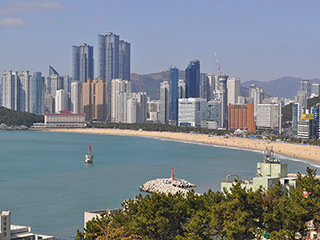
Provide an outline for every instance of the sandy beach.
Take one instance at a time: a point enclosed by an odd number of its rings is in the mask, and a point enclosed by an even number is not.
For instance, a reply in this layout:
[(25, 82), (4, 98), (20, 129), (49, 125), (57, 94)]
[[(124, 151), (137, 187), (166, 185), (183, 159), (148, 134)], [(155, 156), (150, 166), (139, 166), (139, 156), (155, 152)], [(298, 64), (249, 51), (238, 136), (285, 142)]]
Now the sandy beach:
[(280, 154), (290, 156), (296, 158), (314, 161), (320, 163), (320, 147), (307, 145), (286, 143), (280, 142), (267, 142), (267, 141), (242, 138), (232, 137), (226, 138), (222, 136), (210, 136), (202, 134), (183, 133), (161, 132), (142, 131), (126, 130), (112, 129), (90, 128), (86, 128), (84, 129), (48, 129), (48, 131), (57, 132), (85, 133), (90, 134), (122, 135), (138, 136), (149, 137), (154, 137), (174, 140), (200, 143), (239, 148), (255, 150), (264, 150), (268, 146), (273, 146), (274, 152)]

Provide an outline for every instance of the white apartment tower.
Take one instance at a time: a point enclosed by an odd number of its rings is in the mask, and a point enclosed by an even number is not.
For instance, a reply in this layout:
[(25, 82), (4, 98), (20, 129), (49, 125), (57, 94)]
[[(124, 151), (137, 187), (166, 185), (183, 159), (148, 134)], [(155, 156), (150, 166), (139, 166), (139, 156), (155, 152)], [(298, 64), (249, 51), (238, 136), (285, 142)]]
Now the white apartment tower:
[(123, 115), (123, 112), (127, 110), (124, 108), (123, 101), (127, 101), (127, 96), (124, 96), (124, 94), (131, 94), (132, 90), (131, 82), (127, 80), (118, 79), (114, 79), (112, 80), (111, 91), (111, 121), (114, 122), (120, 122), (127, 121), (120, 115)]
[(56, 91), (55, 104), (55, 112), (58, 113), (61, 111), (66, 110), (68, 110), (68, 96), (67, 92), (63, 89), (61, 89)]
[(237, 104), (238, 98), (240, 95), (240, 78), (236, 78), (232, 77), (233, 78), (228, 78), (227, 83), (227, 92), (228, 96), (227, 97), (228, 101), (228, 105), (231, 104)]
[(257, 105), (257, 109), (256, 126), (262, 128), (278, 128), (281, 124), (281, 104), (279, 103), (273, 103), (269, 104), (259, 104)]
[(20, 87), (20, 83), (18, 73), (17, 71), (7, 70), (9, 71), (4, 71), (3, 75), (2, 76), (2, 85), (1, 83), (2, 91), (2, 106), (13, 110), (20, 111), (19, 107), (20, 99), (19, 100), (20, 94), (20, 90), (19, 92)]
[(20, 78), (20, 101), (19, 106), (20, 104), (19, 110), (22, 112), (30, 112), (30, 84), (31, 76), (29, 75), (29, 71), (21, 71), (19, 78)]
[(83, 113), (82, 112), (82, 85), (83, 87), (82, 82), (78, 81), (75, 81), (71, 83), (71, 97), (72, 113), (77, 114)]

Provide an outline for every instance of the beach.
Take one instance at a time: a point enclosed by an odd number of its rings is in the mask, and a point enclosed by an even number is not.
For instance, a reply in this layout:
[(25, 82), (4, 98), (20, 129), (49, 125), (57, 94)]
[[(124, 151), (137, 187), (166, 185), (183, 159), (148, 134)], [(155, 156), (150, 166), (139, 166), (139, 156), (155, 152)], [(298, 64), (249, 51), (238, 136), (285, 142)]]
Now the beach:
[(60, 129), (47, 129), (48, 131), (55, 132), (98, 134), (115, 135), (125, 135), (132, 136), (151, 137), (160, 138), (180, 141), (200, 143), (220, 146), (231, 147), (254, 150), (264, 150), (268, 147), (273, 147), (273, 151), (278, 154), (284, 155), (296, 158), (320, 162), (320, 147), (308, 145), (287, 143), (281, 142), (271, 142), (264, 140), (249, 139), (245, 138), (217, 136), (211, 135), (188, 133), (182, 133), (166, 132), (125, 130), (116, 129), (98, 128), (64, 129)]

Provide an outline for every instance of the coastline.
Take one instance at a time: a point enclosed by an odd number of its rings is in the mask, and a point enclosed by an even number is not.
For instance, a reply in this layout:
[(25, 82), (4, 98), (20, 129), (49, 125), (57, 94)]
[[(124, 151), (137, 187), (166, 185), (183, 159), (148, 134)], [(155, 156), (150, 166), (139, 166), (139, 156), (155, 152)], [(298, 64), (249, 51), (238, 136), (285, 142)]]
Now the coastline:
[(221, 146), (229, 147), (233, 147), (242, 149), (257, 150), (265, 150), (266, 146), (273, 146), (273, 151), (277, 154), (284, 155), (300, 159), (313, 161), (319, 163), (320, 163), (320, 147), (316, 146), (297, 144), (278, 142), (269, 142), (261, 140), (250, 139), (234, 137), (225, 138), (224, 136), (210, 136), (203, 134), (185, 133), (165, 132), (141, 131), (116, 129), (100, 128), (59, 129), (58, 129), (46, 129), (47, 131), (52, 132), (79, 133), (95, 134), (116, 135), (138, 136), (145, 137), (151, 137), (190, 142)]

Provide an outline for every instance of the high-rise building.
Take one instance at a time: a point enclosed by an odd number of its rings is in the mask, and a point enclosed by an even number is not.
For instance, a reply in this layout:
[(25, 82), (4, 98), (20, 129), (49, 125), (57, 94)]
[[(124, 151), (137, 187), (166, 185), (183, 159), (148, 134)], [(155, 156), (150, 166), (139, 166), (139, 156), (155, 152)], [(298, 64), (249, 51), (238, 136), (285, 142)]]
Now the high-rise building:
[(157, 122), (159, 121), (160, 105), (160, 100), (148, 100), (147, 105), (147, 121), (153, 122)]
[(2, 95), (2, 106), (8, 108), (12, 110), (20, 111), (20, 105), (19, 107), (20, 101), (20, 83), (19, 76), (17, 71), (7, 70), (9, 71), (4, 71), (3, 75), (2, 76), (2, 81), (1, 85), (2, 89), (1, 93)]
[(33, 76), (31, 77), (30, 86), (30, 107), (29, 109), (31, 113), (40, 114), (44, 114), (44, 101), (45, 83), (45, 79), (42, 75), (41, 72), (34, 72)]
[(169, 81), (166, 81), (166, 80), (160, 83), (160, 122), (164, 124), (168, 122), (170, 117), (170, 86)]
[(219, 118), (220, 116), (218, 127), (221, 128), (227, 129), (228, 119), (228, 113), (227, 102), (227, 98), (226, 91), (224, 90), (215, 90), (213, 94), (213, 97), (215, 101), (219, 101), (220, 103), (220, 111)]
[(228, 111), (228, 129), (231, 130), (242, 129), (246, 129), (250, 132), (254, 132), (256, 129), (256, 125), (254, 119), (254, 108), (252, 103), (247, 103), (249, 104), (229, 104)]
[(60, 111), (64, 111), (69, 110), (69, 105), (68, 96), (67, 92), (63, 89), (60, 89), (56, 91), (55, 104), (55, 111), (56, 113), (60, 113)]
[(314, 94), (314, 96), (320, 96), (320, 84), (318, 83), (313, 83), (312, 86), (312, 94)]
[(104, 82), (103, 83), (103, 79), (100, 79), (98, 83), (98, 81), (91, 81), (91, 79), (86, 79), (88, 80), (84, 83), (82, 89), (83, 97), (82, 105), (83, 103), (83, 111), (86, 115), (86, 119), (89, 120), (91, 119), (105, 121), (107, 120), (108, 112), (108, 84)]
[[(98, 70), (99, 78), (103, 80), (108, 83), (108, 94), (109, 100), (108, 98), (109, 106), (109, 113), (107, 114), (111, 114), (111, 106), (112, 102), (111, 97), (111, 83), (112, 79), (116, 79), (120, 78), (124, 80), (130, 80), (130, 43), (120, 40), (118, 35), (109, 32), (104, 35), (98, 35)], [(110, 115), (107, 117), (111, 118)]]
[(136, 104), (137, 102), (136, 117), (136, 123), (143, 123), (147, 121), (147, 96), (145, 92), (140, 92), (135, 94)]
[(180, 78), (178, 84), (178, 92), (179, 98), (178, 96), (179, 100), (181, 98), (185, 98), (186, 94), (185, 96), (186, 92), (186, 86), (185, 82), (183, 78)]
[(301, 90), (302, 91), (308, 96), (306, 97), (309, 97), (311, 93), (311, 85), (310, 80), (301, 80), (300, 84)]
[(200, 77), (200, 98), (207, 99), (208, 102), (208, 79), (207, 75), (201, 74)]
[(221, 113), (221, 101), (219, 100), (211, 100), (207, 102), (208, 108), (207, 124), (207, 128), (212, 129), (217, 129), (219, 126), (220, 119)]
[(198, 60), (192, 60), (186, 69), (185, 72), (186, 78), (185, 76), (186, 82), (186, 98), (199, 98), (200, 94), (200, 61)]
[(179, 91), (178, 87), (179, 77), (179, 69), (175, 67), (169, 69), (169, 81), (170, 91), (169, 89), (170, 95), (170, 123), (173, 125), (177, 125), (178, 119), (178, 105)]
[(93, 46), (88, 45), (85, 43), (83, 43), (78, 46), (73, 46), (72, 55), (73, 62), (72, 67), (72, 73), (73, 81), (78, 81), (85, 82), (87, 78), (93, 79), (94, 77), (94, 65), (93, 50)]
[(293, 103), (292, 106), (292, 127), (293, 135), (297, 136), (298, 130), (298, 123), (301, 119), (301, 115), (303, 114), (304, 110), (303, 105), (302, 107), (300, 103)]
[(256, 124), (258, 128), (277, 128), (281, 127), (281, 104), (279, 103), (271, 103), (267, 104), (259, 104), (257, 105), (257, 109)]
[(114, 122), (125, 122), (126, 120), (127, 119), (123, 116), (126, 111), (124, 101), (127, 101), (127, 96), (122, 95), (125, 93), (131, 93), (132, 89), (131, 82), (127, 80), (118, 79), (114, 79), (112, 80), (111, 91), (111, 121)]
[(122, 40), (120, 40), (119, 45), (119, 78), (122, 79), (126, 80), (130, 80), (130, 43), (128, 43)]
[(238, 98), (240, 95), (240, 78), (236, 78), (232, 77), (233, 78), (228, 78), (227, 83), (227, 94), (228, 104), (237, 104)]
[(314, 133), (315, 139), (319, 139), (320, 137), (320, 104), (317, 104), (317, 105), (311, 108), (311, 114), (313, 114), (314, 128)]
[(178, 124), (180, 126), (204, 127), (206, 127), (207, 113), (207, 103), (206, 99), (196, 98), (186, 98), (184, 99), (179, 99), (179, 108), (178, 106), (179, 111)]
[(213, 93), (215, 89), (216, 91), (215, 86), (215, 78), (214, 74), (210, 73), (208, 73), (207, 75), (206, 73), (207, 83), (207, 97), (208, 101), (213, 100)]
[(19, 78), (20, 80), (20, 96), (19, 111), (24, 112), (29, 112), (30, 102), (30, 80), (31, 78), (29, 74), (29, 71), (21, 71)]
[(82, 108), (82, 96), (83, 98), (82, 89), (82, 82), (78, 81), (73, 81), (71, 84), (71, 109), (72, 113), (77, 114), (78, 114), (82, 113), (83, 109)]

